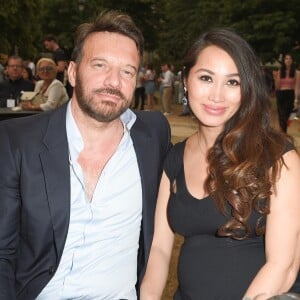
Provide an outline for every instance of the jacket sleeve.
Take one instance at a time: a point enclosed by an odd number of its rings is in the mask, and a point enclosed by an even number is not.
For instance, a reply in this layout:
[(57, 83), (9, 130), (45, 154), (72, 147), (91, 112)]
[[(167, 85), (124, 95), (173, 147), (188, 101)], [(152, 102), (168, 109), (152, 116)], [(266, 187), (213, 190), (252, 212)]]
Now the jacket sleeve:
[(19, 231), (20, 209), (19, 183), (18, 173), (16, 169), (16, 165), (13, 158), (13, 151), (11, 143), (11, 138), (13, 138), (7, 131), (5, 127), (1, 123), (0, 128), (0, 139), (1, 143), (0, 152), (0, 227), (0, 300), (12, 300), (16, 299), (15, 282), (15, 269)]

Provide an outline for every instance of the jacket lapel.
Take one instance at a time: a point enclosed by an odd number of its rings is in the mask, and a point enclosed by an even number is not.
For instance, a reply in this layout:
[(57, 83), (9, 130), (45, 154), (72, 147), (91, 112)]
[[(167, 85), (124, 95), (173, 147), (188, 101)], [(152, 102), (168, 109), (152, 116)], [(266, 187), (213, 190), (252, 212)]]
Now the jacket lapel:
[(45, 178), (46, 190), (48, 198), (49, 208), (53, 225), (54, 235), (58, 257), (61, 257), (65, 242), (68, 230), (70, 215), (70, 178), (68, 152), (68, 147), (66, 131), (66, 107), (65, 105), (60, 109), (56, 110), (53, 114), (50, 115), (48, 127), (44, 139), (44, 143), (47, 149), (40, 154), (40, 156)]
[(143, 208), (143, 220), (147, 215), (148, 204), (152, 201), (147, 201), (149, 196), (148, 189), (152, 187), (151, 181), (152, 173), (150, 172), (151, 168), (151, 159), (145, 159), (145, 157), (148, 157), (149, 149), (151, 149), (151, 133), (142, 121), (138, 117), (131, 131), (133, 133), (131, 134), (133, 141), (135, 150), (137, 157), (138, 164), (140, 172), (142, 188)]
[(156, 168), (157, 155), (153, 154), (153, 139), (150, 130), (146, 124), (138, 118), (137, 119), (131, 131), (131, 134), (133, 141), (138, 163), (140, 173), (142, 189), (142, 216), (141, 233), (139, 242), (138, 265), (138, 277), (140, 279), (145, 270), (145, 265), (148, 258), (152, 240), (154, 223), (154, 216), (157, 192), (157, 176), (159, 172)]

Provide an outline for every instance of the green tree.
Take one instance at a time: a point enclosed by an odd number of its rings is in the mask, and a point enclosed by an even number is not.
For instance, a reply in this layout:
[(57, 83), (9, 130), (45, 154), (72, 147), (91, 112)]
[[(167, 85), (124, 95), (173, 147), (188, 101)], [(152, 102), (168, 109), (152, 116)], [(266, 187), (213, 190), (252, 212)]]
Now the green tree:
[(82, 23), (87, 22), (94, 17), (101, 10), (102, 6), (96, 3), (100, 1), (93, 0), (89, 0), (84, 2), (83, 6), (80, 7), (80, 2), (72, 0), (48, 0), (44, 1), (41, 19), (42, 33), (40, 37), (40, 50), (43, 50), (42, 40), (45, 35), (50, 34), (55, 35), (59, 42), (60, 46), (66, 49), (70, 50), (73, 48), (74, 38), (74, 34), (78, 25)]
[(296, 40), (299, 40), (299, 26), (298, 17), (300, 14), (300, 2), (296, 0), (287, 1), (281, 0), (275, 0), (271, 1), (265, 0), (238, 1), (234, 0), (200, 0), (196, 1), (186, 0), (164, 0), (165, 19), (162, 25), (164, 30), (159, 36), (160, 46), (157, 52), (160, 58), (168, 57), (168, 59), (180, 65), (182, 57), (195, 38), (209, 28), (223, 26), (233, 28), (243, 36), (254, 48), (263, 62), (272, 61), (276, 60), (280, 54), (290, 49)]
[(5, 0), (0, 0), (0, 26), (1, 30), (0, 41), (0, 52), (10, 55), (14, 54), (18, 54), (25, 58), (33, 57), (37, 53), (36, 44), (37, 37), (40, 31), (40, 26), (38, 20), (39, 12), (41, 7), (39, 1), (29, 0), (25, 1), (21, 0), (13, 0), (9, 1)]

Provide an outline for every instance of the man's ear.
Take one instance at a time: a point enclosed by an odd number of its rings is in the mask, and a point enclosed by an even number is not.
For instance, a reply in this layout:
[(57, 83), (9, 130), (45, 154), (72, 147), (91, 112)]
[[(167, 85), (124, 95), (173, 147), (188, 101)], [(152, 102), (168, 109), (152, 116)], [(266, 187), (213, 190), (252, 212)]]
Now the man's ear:
[(72, 87), (75, 87), (76, 79), (77, 65), (74, 61), (70, 61), (69, 63), (68, 70), (68, 79)]

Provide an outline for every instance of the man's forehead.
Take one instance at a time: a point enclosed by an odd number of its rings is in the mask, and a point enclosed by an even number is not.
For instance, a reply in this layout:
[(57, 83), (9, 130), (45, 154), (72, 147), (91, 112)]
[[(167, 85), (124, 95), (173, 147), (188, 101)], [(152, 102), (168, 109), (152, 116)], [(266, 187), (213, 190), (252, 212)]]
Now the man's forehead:
[[(82, 48), (83, 56), (88, 60), (92, 60), (98, 57), (103, 58), (116, 57), (120, 59), (128, 54), (128, 58), (129, 57), (134, 60), (137, 58), (138, 60), (138, 64), (139, 66), (140, 57), (138, 49), (134, 41), (130, 38), (126, 36), (116, 33), (102, 32), (98, 32), (92, 34), (88, 36), (84, 43)], [(126, 39), (128, 43), (129, 42), (126, 46), (122, 47), (123, 44), (122, 39)], [(111, 43), (115, 43), (113, 49)], [(132, 47), (129, 46), (132, 41)], [(118, 39), (121, 39), (119, 43)]]
[(22, 60), (18, 58), (11, 58), (10, 60), (9, 58), (8, 64), (15, 63), (22, 64)]

